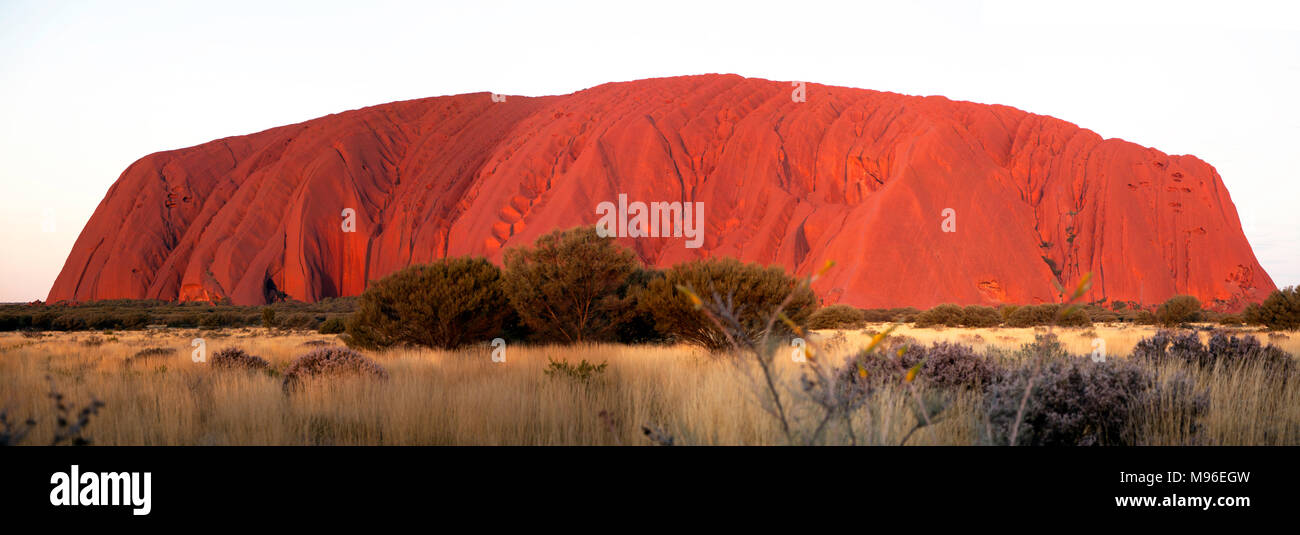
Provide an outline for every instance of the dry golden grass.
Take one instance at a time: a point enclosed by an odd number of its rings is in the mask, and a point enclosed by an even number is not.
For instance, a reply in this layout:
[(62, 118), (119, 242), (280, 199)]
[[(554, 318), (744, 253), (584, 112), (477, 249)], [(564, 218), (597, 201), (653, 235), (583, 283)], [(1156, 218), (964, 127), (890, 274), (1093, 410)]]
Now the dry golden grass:
[[(314, 333), (278, 334), (256, 328), (215, 332), (182, 330), (106, 333), (56, 333), (34, 340), (12, 333), (0, 334), (0, 407), (8, 407), (11, 420), (32, 417), (39, 422), (25, 443), (47, 444), (55, 431), (47, 375), (75, 408), (97, 398), (106, 404), (86, 430), (96, 445), (464, 444), (635, 444), (650, 444), (641, 431), (643, 424), (661, 427), (682, 444), (782, 444), (783, 436), (759, 404), (759, 392), (735, 363), (687, 346), (629, 346), (603, 343), (576, 347), (511, 345), (504, 365), (491, 362), (489, 345), (456, 351), (398, 350), (365, 353), (389, 371), (391, 380), (346, 379), (315, 383), (289, 396), (282, 391), (278, 374), (292, 359), (313, 349), (303, 343), (318, 341), (339, 344), (334, 337)], [(1281, 385), (1250, 368), (1235, 374), (1186, 370), (1211, 392), (1212, 402), (1198, 444), (1300, 444), (1300, 380)], [(915, 422), (908, 394), (887, 388), (872, 399), (871, 410), (854, 422), (859, 444), (898, 444)], [(915, 434), (908, 444), (974, 444), (980, 442), (979, 394), (959, 395), (942, 421)], [(989, 347), (1015, 348), (1033, 338), (1034, 329), (902, 329), (896, 332), (926, 342), (942, 339), (967, 343), (980, 350)], [(218, 371), (191, 361), (190, 339), (202, 335), (207, 342), (207, 354), (236, 345), (271, 362), (271, 372)], [(609, 364), (608, 369), (590, 384), (544, 374), (549, 358)], [(1095, 327), (1112, 355), (1125, 354), (1154, 328)], [(1190, 444), (1187, 430), (1170, 421), (1147, 440), (1154, 444)], [(1092, 336), (1079, 329), (1055, 330), (1071, 352), (1091, 353)], [(842, 356), (864, 343), (868, 334), (847, 330), (835, 349)], [(789, 359), (778, 358), (783, 379), (793, 385), (798, 369)], [(173, 354), (134, 359), (129, 357), (148, 347), (175, 348)], [(1295, 354), (1298, 340), (1268, 340)], [(104, 343), (87, 345), (92, 336)]]

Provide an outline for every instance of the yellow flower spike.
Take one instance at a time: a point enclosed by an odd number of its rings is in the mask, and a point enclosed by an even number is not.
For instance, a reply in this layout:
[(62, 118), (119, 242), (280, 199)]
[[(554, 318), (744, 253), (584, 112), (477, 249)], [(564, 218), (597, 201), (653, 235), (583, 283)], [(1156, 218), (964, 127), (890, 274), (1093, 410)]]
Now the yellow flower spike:
[(887, 336), (897, 328), (897, 325), (892, 325), (884, 331), (874, 336), (865, 351), (865, 352), (869, 353), (875, 349)]
[(868, 371), (859, 363), (857, 364), (858, 370), (858, 375), (863, 378), (867, 378), (868, 376)]
[(814, 281), (821, 277), (825, 273), (832, 267), (836, 264), (833, 260), (827, 260), (821, 268), (815, 273), (811, 276), (810, 281)]
[(691, 302), (694, 308), (698, 309), (702, 307), (702, 301), (700, 297), (695, 293), (689, 289), (682, 285), (677, 285), (676, 288), (681, 292), (686, 295)]
[(801, 328), (790, 319), (783, 311), (778, 314), (779, 319), (793, 330), (797, 334), (801, 336), (803, 335)]
[(917, 364), (910, 369), (907, 373), (904, 380), (905, 383), (911, 383), (916, 377), (919, 373), (923, 362)]
[(906, 350), (906, 346), (904, 346), (899, 348), (896, 352), (897, 356), (901, 358), (904, 354)]
[(1083, 274), (1071, 298), (1072, 301), (1080, 298), (1091, 288), (1091, 271)]

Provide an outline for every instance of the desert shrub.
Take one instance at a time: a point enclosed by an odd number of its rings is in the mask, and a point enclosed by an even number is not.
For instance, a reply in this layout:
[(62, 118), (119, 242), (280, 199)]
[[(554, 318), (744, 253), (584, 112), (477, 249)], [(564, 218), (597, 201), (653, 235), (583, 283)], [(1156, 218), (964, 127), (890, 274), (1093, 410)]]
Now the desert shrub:
[(1249, 305), (1242, 318), (1249, 323), (1267, 326), (1271, 329), (1282, 330), (1294, 330), (1300, 327), (1300, 287), (1292, 286), (1272, 292), (1262, 303)]
[(963, 310), (959, 305), (951, 304), (939, 304), (917, 315), (914, 320), (916, 327), (929, 327), (939, 325), (954, 327), (961, 325), (963, 316)]
[(1092, 325), (1093, 321), (1087, 311), (1080, 307), (1068, 307), (1062, 311), (1056, 319), (1055, 324), (1060, 326), (1075, 327), (1088, 327)]
[(945, 388), (981, 389), (992, 381), (996, 373), (996, 368), (989, 359), (975, 352), (970, 346), (941, 342), (937, 342), (927, 348), (917, 351), (905, 351), (902, 356), (904, 363), (912, 366), (921, 363), (919, 378), (926, 383)]
[(136, 361), (153, 359), (163, 357), (167, 357), (175, 354), (176, 350), (174, 348), (156, 347), (151, 347), (138, 351), (127, 359), (132, 362)]
[(1020, 305), (1008, 304), (1001, 306), (997, 309), (1001, 317), (1003, 323), (1010, 325), (1011, 318), (1015, 312), (1021, 308)]
[[(714, 309), (723, 309), (739, 326), (744, 336), (757, 341), (775, 310), (790, 295), (790, 299), (782, 311), (795, 324), (803, 325), (817, 308), (817, 296), (805, 285), (801, 285), (779, 267), (764, 267), (754, 264), (746, 264), (731, 258), (690, 261), (674, 266), (649, 282), (638, 306), (649, 311), (655, 319), (656, 329), (668, 336), (716, 350), (729, 347), (726, 336), (697, 308), (688, 295), (678, 290), (679, 286), (687, 289), (702, 300), (722, 305)], [(785, 336), (790, 334), (783, 322), (778, 321), (773, 324), (773, 336)]]
[(917, 315), (919, 315), (921, 311), (919, 309), (912, 307), (899, 308), (891, 309), (892, 319), (893, 322), (901, 322), (905, 323), (910, 322), (914, 322)]
[(603, 362), (598, 365), (591, 363), (584, 359), (580, 361), (577, 365), (570, 364), (563, 360), (557, 361), (548, 357), (548, 365), (544, 372), (547, 377), (564, 377), (584, 384), (589, 383), (593, 380), (598, 378), (603, 374), (607, 367), (607, 363)]
[(1007, 326), (1018, 327), (1027, 327), (1040, 325), (1049, 320), (1054, 314), (1054, 310), (1050, 309), (1050, 305), (1044, 306), (1032, 305), (1016, 306), (1008, 315), (1006, 322)]
[(1147, 310), (1140, 310), (1134, 318), (1134, 323), (1141, 325), (1153, 325), (1157, 323), (1157, 318), (1155, 314)]
[(635, 311), (633, 282), (640, 265), (631, 251), (618, 245), (613, 239), (601, 238), (591, 226), (548, 233), (538, 238), (533, 248), (521, 247), (505, 251), (504, 289), (509, 301), (522, 320), (539, 340), (571, 343), (614, 339), (621, 325), (630, 320)]
[(807, 325), (808, 329), (851, 329), (860, 327), (865, 321), (863, 311), (848, 305), (837, 304), (818, 309), (809, 316)]
[(1238, 326), (1246, 323), (1242, 315), (1240, 314), (1230, 314), (1223, 314), (1218, 317), (1216, 321), (1221, 325), (1228, 326)]
[(443, 348), (453, 348), (490, 339), (499, 332), (510, 311), (503, 289), (500, 270), (485, 259), (464, 257), (444, 259), (430, 264), (410, 266), (372, 283), (362, 294), (356, 311), (349, 319), (346, 329), (350, 345), (363, 348), (381, 348), (404, 344)]
[(898, 307), (900, 308), (878, 309), (860, 309), (863, 316), (863, 320), (870, 323), (887, 322), (900, 322), (909, 323), (915, 321), (915, 317), (922, 311), (913, 307)]
[(975, 305), (968, 305), (962, 311), (962, 324), (967, 327), (978, 328), (999, 326), (1002, 322), (1002, 318), (998, 310), (990, 307)]
[(1117, 312), (1102, 306), (1094, 305), (1088, 305), (1083, 307), (1091, 322), (1106, 323), (1113, 323), (1121, 320), (1121, 316)]
[(317, 329), (320, 334), (334, 334), (343, 333), (346, 329), (346, 320), (341, 316), (329, 316), (326, 320), (321, 323)]
[(295, 359), (284, 372), (282, 387), (287, 393), (308, 379), (350, 376), (366, 376), (382, 380), (388, 380), (388, 372), (379, 365), (355, 351), (339, 347), (328, 347), (314, 350)]
[(1161, 324), (1168, 326), (1173, 326), (1188, 322), (1198, 321), (1201, 316), (1201, 302), (1196, 297), (1188, 295), (1179, 295), (1171, 298), (1159, 306), (1156, 313), (1156, 317)]
[(215, 369), (231, 369), (262, 370), (269, 367), (269, 362), (260, 357), (248, 354), (241, 348), (224, 348), (215, 352), (210, 359), (210, 365)]
[(277, 325), (276, 320), (276, 312), (274, 308), (270, 307), (263, 307), (261, 311), (262, 325), (266, 328), (273, 328)]
[(1230, 336), (1220, 331), (1215, 331), (1204, 345), (1196, 332), (1179, 333), (1162, 329), (1153, 336), (1141, 340), (1136, 344), (1132, 354), (1134, 360), (1157, 365), (1173, 362), (1187, 364), (1208, 369), (1219, 367), (1239, 367), (1251, 364), (1262, 366), (1272, 377), (1284, 379), (1295, 371), (1295, 360), (1285, 351), (1270, 344), (1264, 347), (1254, 335)]
[(1111, 309), (1116, 312), (1124, 311), (1128, 306), (1126, 302), (1122, 301), (1113, 301), (1111, 304)]
[(1049, 304), (1029, 305), (1019, 307), (1008, 316), (1007, 325), (1013, 327), (1024, 327), (1053, 325), (1079, 327), (1084, 327), (1092, 325), (1092, 319), (1083, 307), (1071, 306), (1062, 308), (1060, 304)]
[(1066, 349), (1055, 334), (1047, 333), (1035, 334), (1035, 341), (1022, 345), (1016, 352), (1015, 361), (1026, 362), (1033, 359), (1060, 360), (1070, 357)]
[(906, 372), (917, 365), (922, 364), (916, 379), (920, 383), (947, 389), (981, 389), (993, 380), (997, 372), (997, 366), (992, 360), (978, 353), (970, 346), (946, 342), (936, 342), (929, 346), (919, 344), (911, 337), (891, 337), (880, 344), (881, 351), (870, 353), (861, 352), (848, 362), (861, 364), (861, 370), (851, 366), (849, 371), (866, 371), (866, 378), (873, 383), (897, 383), (902, 381)]
[[(1203, 413), (1208, 403), (1208, 395), (1185, 381), (1166, 383), (1159, 382), (1152, 371), (1134, 362), (1119, 360), (1096, 362), (1080, 357), (1045, 360), (1039, 366), (1029, 365), (1016, 367), (1000, 373), (987, 390), (984, 397), (992, 443), (1004, 445), (1011, 443), (1014, 428), (1016, 445), (1078, 446), (1097, 445), (1136, 445), (1143, 435), (1147, 408), (1160, 403), (1163, 412), (1176, 412), (1192, 420)], [(1024, 399), (1023, 414), (1020, 408)]]
[(1054, 319), (1056, 311), (1055, 305), (1029, 305), (1017, 307), (1010, 315), (1007, 320), (1007, 325), (1014, 327), (1028, 327), (1042, 325), (1049, 323)]
[(208, 329), (216, 329), (226, 327), (233, 327), (246, 325), (248, 323), (242, 314), (231, 311), (218, 311), (214, 312), (210, 312), (201, 316), (198, 327)]
[(278, 318), (276, 323), (280, 328), (291, 329), (314, 330), (318, 328), (322, 320), (318, 315), (311, 313), (298, 312), (288, 314)]
[(627, 294), (632, 304), (628, 319), (616, 329), (615, 338), (619, 342), (627, 344), (652, 344), (666, 341), (666, 337), (656, 329), (654, 316), (650, 310), (635, 306), (646, 292), (646, 288), (650, 281), (663, 275), (654, 268), (639, 267), (630, 278)]

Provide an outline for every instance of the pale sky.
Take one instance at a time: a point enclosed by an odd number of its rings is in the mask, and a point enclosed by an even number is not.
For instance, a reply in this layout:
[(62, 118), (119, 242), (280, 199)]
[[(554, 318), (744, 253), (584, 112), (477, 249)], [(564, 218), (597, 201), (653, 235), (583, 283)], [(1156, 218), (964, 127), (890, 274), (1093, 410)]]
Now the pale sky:
[(718, 72), (777, 80), (796, 80), (1007, 105), (1069, 121), (1099, 133), (1175, 154), (1194, 154), (1217, 168), (1229, 188), (1254, 251), (1279, 287), (1300, 284), (1300, 176), (1300, 7), (1295, 2), (1090, 0), (1057, 4), (1040, 0), (920, 1), (640, 2), (291, 2), (66, 2), (2, 0), (0, 9), (0, 303), (44, 299), (81, 229), (113, 182), (128, 165), (144, 155), (396, 100), (483, 91), (520, 95), (563, 94), (611, 81)]

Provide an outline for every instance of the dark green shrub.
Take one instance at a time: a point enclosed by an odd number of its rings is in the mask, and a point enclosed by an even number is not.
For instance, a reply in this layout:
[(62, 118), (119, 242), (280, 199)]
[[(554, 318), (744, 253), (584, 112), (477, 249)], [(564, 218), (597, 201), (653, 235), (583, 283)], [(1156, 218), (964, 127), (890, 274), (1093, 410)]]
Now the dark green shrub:
[(1011, 319), (1015, 312), (1021, 308), (1019, 305), (1007, 304), (999, 307), (998, 311), (1001, 317), (1003, 323), (1010, 325)]
[(139, 351), (126, 359), (126, 364), (131, 364), (136, 362), (145, 361), (169, 357), (175, 354), (176, 350), (174, 348), (158, 347), (150, 347)]
[(1293, 286), (1272, 292), (1264, 302), (1257, 305), (1253, 304), (1249, 306), (1244, 314), (1244, 318), (1248, 323), (1264, 325), (1276, 330), (1294, 330), (1300, 327), (1300, 287)]
[(1055, 321), (1055, 325), (1071, 327), (1086, 327), (1091, 326), (1093, 321), (1087, 312), (1081, 307), (1068, 307), (1059, 313)]
[[(702, 300), (719, 304), (730, 313), (750, 340), (756, 340), (763, 335), (763, 330), (774, 311), (789, 296), (793, 295), (783, 310), (784, 314), (797, 324), (803, 325), (817, 308), (817, 300), (814, 293), (778, 267), (764, 267), (754, 264), (746, 264), (731, 258), (690, 261), (674, 266), (649, 283), (638, 306), (649, 311), (655, 319), (656, 329), (667, 336), (713, 349), (722, 349), (729, 346), (726, 335), (715, 326), (678, 287), (687, 288)], [(775, 321), (773, 336), (785, 336), (790, 334), (782, 321)]]
[(994, 327), (1002, 324), (1002, 318), (998, 310), (990, 307), (975, 305), (967, 305), (962, 312), (962, 324), (967, 327), (975, 328)]
[(915, 327), (928, 327), (939, 325), (954, 327), (961, 325), (963, 317), (963, 309), (959, 305), (951, 304), (940, 304), (918, 314), (915, 318)]
[(1199, 321), (1201, 317), (1201, 302), (1196, 297), (1188, 295), (1179, 295), (1171, 298), (1161, 305), (1156, 312), (1156, 317), (1160, 323), (1166, 326), (1175, 326), (1183, 323)]
[(1240, 314), (1222, 314), (1217, 319), (1217, 323), (1226, 326), (1239, 326), (1246, 323), (1242, 315)]
[(282, 328), (289, 329), (294, 329), (313, 330), (317, 329), (322, 320), (317, 314), (299, 312), (285, 315), (277, 320), (277, 325)]
[(1103, 306), (1093, 305), (1088, 305), (1082, 308), (1087, 314), (1091, 322), (1102, 323), (1112, 323), (1120, 321), (1120, 315), (1116, 312)]
[(1011, 313), (1006, 323), (1012, 327), (1046, 326), (1051, 325), (1081, 327), (1091, 326), (1092, 321), (1087, 312), (1081, 307), (1062, 307), (1061, 305), (1048, 303), (1049, 304), (1029, 305), (1019, 307)]
[(1141, 325), (1153, 325), (1157, 323), (1157, 319), (1154, 313), (1147, 310), (1140, 310), (1134, 319), (1134, 323)]
[[(666, 337), (655, 328), (655, 321), (652, 313), (648, 310), (638, 307), (634, 304), (627, 321), (621, 324), (616, 331), (616, 338), (619, 342), (627, 344), (645, 344), (660, 343), (666, 341)], [(657, 270), (652, 268), (639, 268), (631, 277), (627, 294), (632, 303), (638, 303), (645, 292), (650, 281), (663, 275)]]
[(510, 311), (503, 289), (500, 269), (483, 259), (463, 257), (440, 260), (431, 264), (410, 266), (372, 283), (362, 294), (356, 311), (347, 322), (348, 344), (363, 348), (380, 348), (403, 344), (442, 348), (453, 348), (490, 339), (500, 331)]
[(598, 365), (593, 364), (584, 359), (580, 361), (578, 365), (573, 365), (563, 360), (557, 361), (548, 357), (548, 365), (544, 372), (547, 377), (564, 377), (585, 384), (600, 377), (607, 367), (607, 363), (603, 362)]
[(336, 334), (345, 332), (346, 328), (346, 321), (344, 317), (335, 315), (336, 316), (329, 316), (326, 320), (321, 323), (317, 329), (320, 334)]
[(268, 328), (272, 328), (276, 327), (276, 312), (274, 308), (267, 306), (269, 307), (263, 307), (261, 313), (263, 327)]
[(851, 329), (858, 328), (866, 323), (863, 311), (848, 305), (837, 304), (818, 309), (809, 316), (807, 325), (808, 329)]
[(618, 245), (614, 240), (600, 237), (593, 227), (580, 227), (563, 231), (555, 231), (540, 237), (533, 248), (512, 248), (505, 252), (504, 290), (515, 311), (539, 340), (568, 343), (614, 339), (622, 325), (631, 320), (635, 311), (634, 284), (640, 265), (631, 251)]

